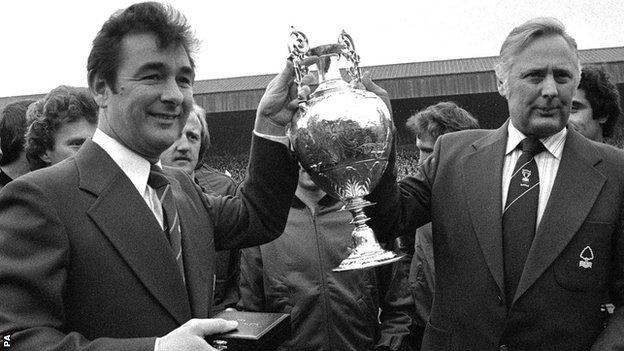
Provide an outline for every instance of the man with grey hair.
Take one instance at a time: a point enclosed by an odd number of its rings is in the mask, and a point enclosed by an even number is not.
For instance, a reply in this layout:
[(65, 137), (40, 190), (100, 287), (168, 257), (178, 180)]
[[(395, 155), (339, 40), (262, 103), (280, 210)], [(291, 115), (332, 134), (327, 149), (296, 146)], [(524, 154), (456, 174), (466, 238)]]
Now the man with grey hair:
[[(371, 226), (383, 242), (394, 236), (410, 234), (427, 222), (432, 222), (436, 290), (421, 350), (608, 350), (624, 348), (624, 309), (620, 308), (624, 294), (624, 171), (624, 152), (613, 147), (588, 140), (575, 131), (566, 127), (575, 90), (580, 81), (580, 67), (576, 44), (559, 21), (551, 18), (535, 18), (515, 28), (502, 45), (500, 63), (496, 68), (499, 92), (508, 100), (509, 120), (497, 130), (470, 130), (442, 135), (436, 142), (432, 155), (425, 160), (417, 174), (395, 182), (394, 157), (379, 184), (367, 199), (378, 204), (367, 208)], [(600, 305), (608, 301), (615, 303), (615, 312), (605, 329)]]

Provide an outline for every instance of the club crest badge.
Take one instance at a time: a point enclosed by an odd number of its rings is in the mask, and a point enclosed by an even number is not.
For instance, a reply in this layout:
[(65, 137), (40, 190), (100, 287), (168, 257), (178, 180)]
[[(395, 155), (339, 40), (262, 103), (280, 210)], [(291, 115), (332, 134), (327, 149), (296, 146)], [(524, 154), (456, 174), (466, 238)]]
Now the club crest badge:
[(590, 246), (586, 246), (582, 251), (580, 254), (581, 261), (579, 261), (579, 267), (581, 267), (587, 269), (592, 268), (592, 262), (589, 262), (594, 259), (594, 255), (593, 251)]
[(530, 177), (532, 172), (530, 170), (526, 169), (522, 169), (522, 177), (520, 186), (527, 187), (531, 186), (529, 184), (530, 179), (528, 178)]

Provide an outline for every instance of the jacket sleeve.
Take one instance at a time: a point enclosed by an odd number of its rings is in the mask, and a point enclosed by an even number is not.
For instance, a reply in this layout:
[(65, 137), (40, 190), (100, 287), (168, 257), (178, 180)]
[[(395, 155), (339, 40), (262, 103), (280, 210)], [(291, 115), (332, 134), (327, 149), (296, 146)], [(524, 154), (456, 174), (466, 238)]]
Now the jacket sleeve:
[[(410, 336), (413, 325), (414, 307), (413, 300), (408, 281), (410, 265), (410, 259), (405, 257), (392, 265), (388, 265), (377, 268), (377, 273), (380, 290), (381, 299), (380, 308), (381, 309), (380, 318), (381, 325), (379, 338), (375, 347), (376, 350), (389, 350), (396, 351), (411, 350), (411, 341)], [(408, 254), (410, 250), (406, 246), (405, 248), (400, 240), (395, 241), (396, 250), (401, 254)]]
[(284, 230), (292, 198), (295, 192), (298, 176), (298, 166), (287, 147), (282, 144), (261, 138), (254, 135), (252, 139), (251, 153), (247, 177), (239, 188), (235, 197), (205, 196), (207, 209), (211, 213), (215, 227), (215, 250), (250, 247), (263, 244), (277, 238)]
[(67, 280), (70, 258), (70, 246), (66, 230), (50, 200), (38, 186), (16, 179), (0, 192), (0, 334), (5, 349), (16, 350), (49, 350), (68, 351), (91, 350), (138, 350), (153, 351), (156, 337), (148, 338), (122, 339), (103, 338), (89, 340), (77, 332), (66, 333), (63, 329), (66, 321), (63, 300), (63, 293)]
[(612, 274), (610, 286), (610, 298), (615, 307), (613, 315), (611, 316), (605, 329), (600, 335), (590, 350), (595, 351), (624, 350), (624, 255), (624, 213), (621, 213), (619, 226), (617, 230), (617, 236), (613, 242), (614, 266), (612, 270)]
[(414, 175), (397, 182), (396, 153), (394, 144), (392, 149), (387, 167), (379, 183), (365, 199), (376, 205), (366, 207), (365, 212), (371, 219), (367, 224), (371, 227), (381, 242), (386, 242), (403, 235), (412, 235), (416, 229), (430, 221), (431, 185), (437, 165), (440, 150), (439, 141), (435, 144), (433, 154), (425, 160)]
[(240, 310), (260, 312), (265, 311), (265, 299), (263, 279), (263, 265), (260, 247), (253, 247), (241, 250), (241, 260), (240, 269), (239, 288), (240, 298), (236, 308)]

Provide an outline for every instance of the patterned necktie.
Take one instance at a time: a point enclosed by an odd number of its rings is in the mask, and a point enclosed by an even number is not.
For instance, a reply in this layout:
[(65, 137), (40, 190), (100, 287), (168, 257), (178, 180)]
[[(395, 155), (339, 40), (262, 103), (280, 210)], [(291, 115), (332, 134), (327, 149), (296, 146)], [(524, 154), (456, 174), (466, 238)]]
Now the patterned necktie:
[(178, 215), (170, 184), (168, 180), (165, 176), (162, 170), (158, 165), (152, 164), (150, 168), (150, 172), (148, 180), (148, 185), (156, 191), (164, 212), (163, 220), (164, 226), (164, 231), (168, 238), (174, 255), (183, 277), (184, 279), (184, 273), (182, 253), (181, 242), (181, 234)]
[(506, 203), (503, 212), (503, 244), (505, 279), (507, 303), (510, 307), (530, 248), (535, 234), (539, 193), (539, 177), (537, 165), (533, 156), (545, 150), (544, 145), (536, 138), (526, 138), (519, 145), (522, 149), (522, 153), (516, 163), (509, 187)]

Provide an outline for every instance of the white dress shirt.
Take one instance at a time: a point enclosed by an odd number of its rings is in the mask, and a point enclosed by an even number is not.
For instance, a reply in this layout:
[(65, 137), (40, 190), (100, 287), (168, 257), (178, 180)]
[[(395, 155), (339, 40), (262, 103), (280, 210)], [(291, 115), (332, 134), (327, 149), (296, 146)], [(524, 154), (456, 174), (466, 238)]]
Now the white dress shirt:
[[(540, 139), (547, 150), (540, 153), (534, 157), (536, 162), (539, 174), (539, 192), (538, 209), (536, 225), (538, 227), (542, 217), (550, 195), (559, 166), (567, 134), (567, 129), (565, 126), (561, 131), (549, 137)], [(504, 161), (502, 177), (502, 201), (501, 212), (505, 205), (510, 183), (515, 165), (522, 152), (522, 151), (516, 148), (521, 141), (527, 137), (521, 132), (510, 122), (508, 125), (508, 137)]]
[[(130, 180), (154, 214), (161, 227), (164, 228), (162, 206), (155, 190), (147, 184), (150, 171), (150, 162), (132, 151), (114, 139), (103, 132), (98, 128), (91, 139), (102, 148), (113, 160)], [(160, 161), (158, 161), (157, 165), (161, 166)]]

